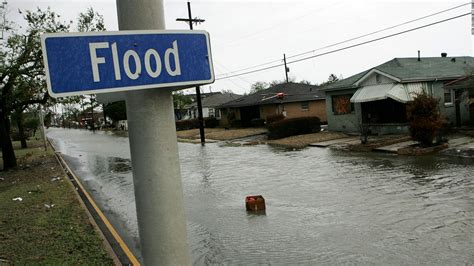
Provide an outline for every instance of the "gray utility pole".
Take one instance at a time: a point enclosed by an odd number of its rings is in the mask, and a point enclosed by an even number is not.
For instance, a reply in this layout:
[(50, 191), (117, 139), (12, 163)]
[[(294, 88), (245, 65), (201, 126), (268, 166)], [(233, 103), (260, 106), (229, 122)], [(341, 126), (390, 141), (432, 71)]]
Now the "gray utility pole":
[(287, 68), (286, 56), (284, 53), (284, 63), (285, 71), (286, 79), (286, 83), (290, 82), (289, 81), (288, 76), (288, 72), (290, 71), (288, 67)]
[[(143, 261), (145, 265), (189, 265), (186, 221), (179, 161), (177, 140), (172, 97), (172, 90), (167, 88), (130, 91), (126, 92), (126, 101), (134, 187), (138, 225)], [(118, 21), (120, 30), (161, 30), (165, 28), (163, 4), (163, 0), (117, 0)]]
[[(198, 110), (198, 116), (200, 135), (201, 141), (201, 145), (204, 145), (205, 143), (204, 121), (203, 117), (202, 104), (201, 99), (200, 86), (196, 86), (196, 95)], [(195, 19), (192, 18), (190, 1), (187, 2), (188, 12), (188, 19), (184, 18), (179, 18), (175, 20), (178, 21), (184, 21), (189, 23), (190, 29), (191, 30), (193, 30), (193, 23), (197, 23), (195, 24), (201, 23), (205, 21), (204, 19), (199, 19), (195, 18)]]

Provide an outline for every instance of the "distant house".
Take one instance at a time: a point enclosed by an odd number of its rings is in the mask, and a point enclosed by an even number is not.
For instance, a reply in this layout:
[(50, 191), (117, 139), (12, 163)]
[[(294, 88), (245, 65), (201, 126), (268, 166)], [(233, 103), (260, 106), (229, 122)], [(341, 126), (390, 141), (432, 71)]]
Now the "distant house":
[[(197, 99), (196, 94), (183, 94), (183, 96), (189, 98), (192, 102), (188, 104), (184, 104), (178, 101), (174, 108), (175, 118), (177, 120), (183, 120), (197, 118), (197, 109), (195, 110), (191, 110), (195, 104), (196, 106), (197, 104)], [(214, 95), (221, 94), (221, 92), (215, 92), (203, 93), (204, 92), (200, 93), (201, 97), (201, 101), (202, 101), (206, 98)]]
[(324, 94), (317, 86), (291, 82), (276, 85), (267, 89), (248, 95), (242, 97), (236, 100), (227, 103), (220, 106), (222, 119), (221, 125), (225, 125), (230, 123), (229, 118), (240, 120), (243, 126), (250, 126), (253, 119), (265, 119), (271, 115), (282, 114), (289, 118), (309, 116), (318, 116), (322, 121), (326, 121), (325, 102), (325, 98)]
[[(213, 117), (219, 120), (221, 119), (221, 114), (218, 106), (237, 99), (243, 96), (241, 95), (230, 93), (216, 93), (203, 98), (202, 97), (201, 104), (202, 102), (203, 117), (205, 118), (209, 117)], [(198, 114), (197, 103), (195, 100), (193, 103), (187, 106), (187, 118), (192, 119), (198, 118)]]
[(474, 57), (446, 57), (444, 53), (442, 57), (416, 58), (396, 58), (373, 68), (329, 85), (323, 89), (326, 94), (328, 128), (335, 131), (359, 132), (362, 124), (368, 127), (371, 132), (380, 134), (408, 132), (406, 112), (407, 103), (413, 100), (417, 93), (424, 91), (440, 100), (439, 107), (441, 112), (448, 121), (454, 125), (460, 125), (466, 123), (470, 120), (469, 101), (468, 93), (462, 85), (455, 87), (451, 83), (470, 74), (474, 67)]

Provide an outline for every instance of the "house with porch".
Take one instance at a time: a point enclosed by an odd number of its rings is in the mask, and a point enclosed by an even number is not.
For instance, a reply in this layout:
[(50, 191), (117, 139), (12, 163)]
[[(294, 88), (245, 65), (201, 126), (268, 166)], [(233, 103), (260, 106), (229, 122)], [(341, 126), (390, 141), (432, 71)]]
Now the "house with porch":
[(221, 125), (226, 126), (231, 125), (229, 119), (240, 120), (243, 127), (247, 127), (252, 125), (251, 121), (255, 119), (266, 119), (268, 116), (282, 114), (286, 117), (290, 118), (310, 116), (318, 116), (322, 122), (326, 122), (326, 114), (325, 97), (323, 92), (317, 86), (313, 85), (289, 82), (276, 85), (249, 95), (244, 96), (238, 99), (219, 106), (221, 114)]
[(474, 58), (466, 56), (460, 57), (447, 57), (444, 52), (441, 57), (409, 58), (396, 58), (375, 67), (329, 85), (322, 90), (326, 93), (326, 107), (328, 126), (329, 130), (348, 132), (360, 132), (363, 127), (373, 134), (405, 133), (409, 130), (407, 121), (406, 110), (407, 104), (423, 91), (439, 99), (439, 110), (448, 123), (457, 126), (468, 123), (472, 119), (470, 115), (469, 94), (465, 86), (453, 86), (453, 82), (471, 74), (474, 67)]

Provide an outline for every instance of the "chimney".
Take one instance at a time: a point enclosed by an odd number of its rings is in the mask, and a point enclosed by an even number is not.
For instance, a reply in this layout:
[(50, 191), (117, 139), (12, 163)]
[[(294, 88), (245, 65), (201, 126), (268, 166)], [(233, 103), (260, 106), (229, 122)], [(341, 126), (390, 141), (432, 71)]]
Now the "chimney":
[(442, 54), (441, 52), (441, 57), (447, 57), (447, 53), (443, 52)]
[(420, 50), (418, 50), (418, 61), (421, 61), (420, 56)]

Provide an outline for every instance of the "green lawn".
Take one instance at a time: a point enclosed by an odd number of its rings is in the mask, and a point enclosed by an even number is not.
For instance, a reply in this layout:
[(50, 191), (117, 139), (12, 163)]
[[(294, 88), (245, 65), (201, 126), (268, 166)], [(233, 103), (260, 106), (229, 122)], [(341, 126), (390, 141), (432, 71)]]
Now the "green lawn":
[[(18, 161), (17, 169), (0, 173), (0, 261), (5, 260), (13, 264), (45, 264), (104, 265), (112, 265), (113, 261), (106, 252), (101, 239), (90, 223), (86, 214), (75, 195), (73, 188), (67, 180), (55, 158), (50, 146), (45, 153), (41, 138), (33, 138), (28, 144), (30, 148), (21, 150), (18, 142), (14, 143), (15, 151)], [(13, 201), (16, 197), (22, 200)]]

